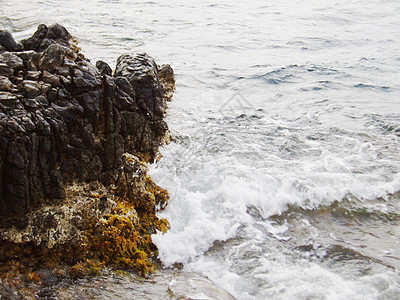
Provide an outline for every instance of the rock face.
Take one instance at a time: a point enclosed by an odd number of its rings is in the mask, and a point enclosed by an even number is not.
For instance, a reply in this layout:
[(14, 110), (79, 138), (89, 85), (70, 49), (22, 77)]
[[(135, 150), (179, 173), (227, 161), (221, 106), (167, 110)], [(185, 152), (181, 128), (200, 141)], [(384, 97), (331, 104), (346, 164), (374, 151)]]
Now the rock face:
[(122, 154), (126, 152), (131, 153), (146, 161), (154, 161), (160, 145), (167, 141), (169, 137), (168, 128), (164, 118), (166, 108), (175, 86), (172, 69), (169, 65), (160, 67), (147, 54), (125, 55), (118, 59), (115, 74), (111, 75), (111, 68), (104, 62), (98, 61), (95, 67), (80, 53), (75, 41), (64, 27), (57, 25), (50, 26), (40, 25), (36, 33), (29, 39), (17, 43), (8, 32), (0, 31), (0, 215), (12, 218), (23, 214), (44, 201), (65, 199), (65, 186), (69, 183), (98, 181), (106, 185), (116, 183), (119, 168), (123, 165)]

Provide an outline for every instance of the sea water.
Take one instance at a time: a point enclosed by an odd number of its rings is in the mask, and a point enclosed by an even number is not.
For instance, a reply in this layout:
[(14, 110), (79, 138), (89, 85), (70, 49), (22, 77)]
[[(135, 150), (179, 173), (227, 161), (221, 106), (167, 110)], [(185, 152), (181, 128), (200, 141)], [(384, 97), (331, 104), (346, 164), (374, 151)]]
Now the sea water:
[(169, 103), (167, 120), (175, 141), (161, 149), (162, 158), (150, 167), (153, 180), (171, 192), (170, 204), (160, 216), (169, 219), (171, 230), (153, 236), (165, 268), (183, 267), (183, 272), (205, 276), (238, 299), (398, 299), (400, 295), (400, 143), (400, 2), (392, 0), (368, 1), (257, 0), (241, 1), (147, 1), (111, 0), (65, 1), (46, 0), (40, 1), (0, 0), (0, 26), (12, 32), (17, 39), (29, 37), (40, 23), (61, 23), (76, 37), (87, 57), (94, 62), (100, 58), (113, 66), (121, 53), (146, 52), (156, 58), (157, 63), (170, 63), (175, 71), (177, 86), (173, 102)]

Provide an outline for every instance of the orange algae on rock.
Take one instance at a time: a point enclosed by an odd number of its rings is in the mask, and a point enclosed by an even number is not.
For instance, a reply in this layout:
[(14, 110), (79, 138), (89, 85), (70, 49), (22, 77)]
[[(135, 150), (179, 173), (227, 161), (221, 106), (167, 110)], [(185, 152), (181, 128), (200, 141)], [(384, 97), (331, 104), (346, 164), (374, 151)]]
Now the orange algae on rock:
[(71, 267), (69, 271), (69, 275), (73, 278), (82, 278), (89, 275), (90, 276), (97, 276), (101, 275), (101, 269), (104, 268), (104, 264), (103, 264), (99, 262), (88, 259), (80, 262)]
[(169, 227), (168, 221), (164, 219), (160, 219), (156, 216), (157, 206), (161, 209), (165, 208), (169, 198), (169, 193), (154, 183), (149, 175), (146, 174), (147, 170), (147, 166), (134, 156), (129, 154), (124, 154), (125, 160), (125, 165), (122, 170), (116, 185), (114, 189), (116, 205), (111, 213), (101, 218), (96, 219), (86, 233), (86, 240), (83, 246), (85, 252), (92, 253), (94, 258), (106, 264), (118, 267), (134, 269), (143, 275), (150, 273), (154, 271), (154, 266), (149, 260), (156, 257), (157, 253), (157, 249), (151, 240), (151, 235), (158, 230), (165, 232)]
[[(20, 296), (33, 299), (42, 285), (43, 280), (38, 270), (45, 268), (58, 279), (69, 277), (73, 279), (101, 275), (104, 267), (109, 266), (115, 269), (135, 271), (144, 277), (155, 270), (154, 264), (158, 254), (156, 246), (152, 242), (151, 235), (157, 231), (165, 232), (170, 228), (167, 219), (159, 219), (156, 214), (158, 210), (165, 208), (169, 199), (169, 192), (156, 185), (147, 173), (147, 165), (131, 154), (124, 154), (125, 162), (114, 185), (107, 187), (99, 183), (82, 184), (82, 183), (70, 185), (66, 190), (67, 199), (62, 204), (56, 203), (38, 209), (27, 215), (27, 228), (15, 226), (7, 229), (0, 229), (0, 265), (0, 279), (3, 285), (7, 285)], [(52, 225), (41, 227), (34, 222), (51, 221)], [(40, 230), (32, 233), (30, 227)]]

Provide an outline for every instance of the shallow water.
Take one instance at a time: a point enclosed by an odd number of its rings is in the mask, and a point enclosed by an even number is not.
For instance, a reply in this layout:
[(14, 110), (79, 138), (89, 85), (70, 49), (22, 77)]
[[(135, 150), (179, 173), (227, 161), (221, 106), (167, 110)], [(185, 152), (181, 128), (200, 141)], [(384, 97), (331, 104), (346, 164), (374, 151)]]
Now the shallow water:
[(59, 285), (56, 292), (52, 292), (53, 297), (61, 300), (74, 299), (88, 300), (99, 299), (144, 299), (148, 300), (183, 299), (202, 299), (225, 300), (233, 300), (234, 298), (227, 292), (217, 287), (205, 277), (196, 273), (173, 271), (168, 270), (166, 271), (158, 272), (149, 278), (145, 278), (125, 272), (111, 272), (107, 275), (83, 279), (78, 280), (71, 285), (63, 283)]
[(158, 63), (170, 63), (176, 72), (177, 90), (168, 112), (168, 121), (176, 142), (162, 149), (163, 158), (151, 168), (153, 178), (172, 193), (170, 204), (161, 215), (170, 221), (172, 228), (167, 234), (154, 236), (163, 263), (167, 268), (182, 262), (184, 272), (200, 273), (239, 299), (397, 299), (400, 294), (399, 192), (400, 188), (400, 45), (400, 3), (396, 1), (337, 1), (330, 3), (311, 1), (232, 1), (225, 3), (218, 1), (84, 1), (39, 1), (1, 0), (0, 26), (9, 30), (19, 39), (29, 37), (40, 23), (62, 23), (77, 38), (87, 57), (94, 61), (101, 59), (113, 65), (121, 53), (145, 51), (155, 57)]

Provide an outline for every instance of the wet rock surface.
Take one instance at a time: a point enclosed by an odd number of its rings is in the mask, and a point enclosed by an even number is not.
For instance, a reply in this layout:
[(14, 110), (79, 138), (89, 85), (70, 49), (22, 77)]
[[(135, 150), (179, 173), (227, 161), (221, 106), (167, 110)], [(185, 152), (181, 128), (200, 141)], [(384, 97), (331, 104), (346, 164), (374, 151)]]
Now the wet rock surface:
[(88, 295), (93, 299), (144, 299), (153, 300), (176, 299), (203, 299), (226, 300), (234, 300), (235, 298), (227, 292), (217, 287), (207, 278), (201, 275), (194, 273), (186, 273), (178, 271), (163, 270), (154, 274), (151, 278), (143, 278), (127, 273), (117, 274), (113, 273), (108, 276), (79, 280), (76, 284), (70, 286), (66, 285), (58, 287), (51, 293), (59, 299), (87, 299)]
[(13, 298), (36, 299), (44, 290), (65, 279), (71, 280), (101, 273), (105, 266), (132, 270), (143, 276), (153, 271), (157, 250), (150, 237), (158, 230), (164, 232), (169, 228), (168, 221), (157, 217), (155, 212), (166, 207), (169, 197), (168, 192), (154, 184), (148, 173), (147, 164), (157, 158), (158, 148), (171, 138), (164, 118), (167, 106), (175, 87), (172, 68), (168, 65), (159, 67), (148, 54), (123, 55), (118, 59), (115, 74), (105, 62), (99, 61), (94, 65), (81, 53), (76, 41), (63, 26), (57, 24), (52, 26), (41, 25), (32, 37), (18, 44), (8, 32), (0, 31), (0, 297)]
[(118, 60), (114, 76), (111, 75), (111, 68), (104, 62), (97, 62), (96, 66), (92, 64), (80, 53), (75, 41), (64, 27), (58, 24), (49, 27), (41, 25), (32, 37), (19, 43), (15, 42), (10, 34), (4, 31), (0, 31), (0, 43), (3, 48), (0, 54), (0, 215), (11, 216), (25, 213), (45, 200), (51, 199), (60, 200), (65, 199), (65, 184), (75, 181), (90, 181), (97, 180), (106, 184), (113, 183), (116, 179), (115, 171), (122, 165), (121, 155), (126, 152), (132, 153), (145, 160), (152, 161), (155, 157), (159, 147), (168, 137), (168, 128), (164, 118), (166, 103), (174, 86), (173, 74), (169, 66), (158, 67), (152, 58), (145, 54), (123, 55)]

